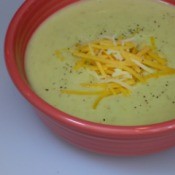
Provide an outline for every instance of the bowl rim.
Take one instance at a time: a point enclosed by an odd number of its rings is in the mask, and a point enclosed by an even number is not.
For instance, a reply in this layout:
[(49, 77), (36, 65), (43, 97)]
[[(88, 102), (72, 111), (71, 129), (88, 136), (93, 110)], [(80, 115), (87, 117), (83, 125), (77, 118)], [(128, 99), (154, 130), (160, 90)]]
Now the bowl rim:
[[(23, 15), (30, 5), (38, 0), (26, 0), (20, 7), (16, 12), (11, 21), (8, 27), (5, 38), (4, 49), (5, 60), (7, 69), (11, 78), (13, 82), (17, 88), (21, 93), (33, 106), (49, 116), (48, 119), (54, 120), (58, 122), (64, 126), (77, 131), (81, 133), (86, 133), (92, 136), (99, 136), (105, 138), (112, 138), (123, 137), (127, 138), (140, 137), (150, 137), (157, 135), (161, 135), (175, 131), (175, 119), (165, 122), (148, 125), (128, 126), (123, 126), (111, 125), (95, 123), (78, 118), (70, 115), (57, 109), (50, 105), (35, 94), (29, 86), (22, 78), (17, 68), (13, 54), (13, 45), (15, 33), (15, 30), (18, 26), (18, 24)], [(158, 0), (161, 1), (165, 1), (166, 3), (175, 4), (174, 0)]]

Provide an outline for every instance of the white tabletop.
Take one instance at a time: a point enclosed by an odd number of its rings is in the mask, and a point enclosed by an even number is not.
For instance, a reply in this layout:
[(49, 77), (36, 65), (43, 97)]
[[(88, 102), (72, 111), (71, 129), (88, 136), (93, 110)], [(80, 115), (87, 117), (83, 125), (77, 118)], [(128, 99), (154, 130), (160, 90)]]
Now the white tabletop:
[(79, 149), (71, 145), (70, 145), (60, 138), (56, 138), (43, 124), (38, 118), (31, 107), (15, 88), (7, 73), (4, 62), (3, 47), (4, 38), (8, 23), (16, 10), (24, 0), (0, 0), (0, 111), (0, 175), (175, 175), (175, 148), (153, 155), (137, 157), (115, 157), (93, 154)]

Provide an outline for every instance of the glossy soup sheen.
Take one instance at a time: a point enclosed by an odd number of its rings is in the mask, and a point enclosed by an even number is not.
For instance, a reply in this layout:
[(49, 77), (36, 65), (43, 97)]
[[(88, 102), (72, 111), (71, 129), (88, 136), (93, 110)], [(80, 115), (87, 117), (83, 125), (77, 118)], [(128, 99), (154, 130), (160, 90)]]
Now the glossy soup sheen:
[(26, 72), (31, 86), (38, 95), (50, 104), (59, 109), (67, 113), (89, 121), (115, 125), (141, 125), (157, 123), (170, 120), (175, 118), (175, 76), (173, 75), (150, 80), (148, 83), (135, 86), (133, 92), (128, 98), (121, 95), (108, 97), (101, 101), (96, 110), (91, 107), (97, 97), (70, 95), (60, 93), (60, 89), (66, 89), (85, 90), (79, 84), (89, 82), (94, 79), (86, 70), (82, 69), (77, 72), (73, 68), (76, 59), (68, 52), (63, 53), (66, 60), (62, 61), (55, 56), (54, 51), (65, 48), (69, 48), (80, 42), (82, 43), (96, 39), (101, 35), (109, 36), (116, 35), (118, 36), (123, 34), (127, 36), (131, 35), (133, 30), (139, 27), (142, 30), (135, 36), (138, 41), (143, 41), (148, 42), (150, 36), (154, 36), (159, 50), (164, 53), (169, 62), (169, 66), (175, 68), (175, 53), (174, 49), (175, 43), (175, 37), (174, 33), (175, 25), (175, 7), (155, 0), (84, 0), (84, 1), (76, 3), (54, 14), (39, 27), (29, 42), (26, 54)]

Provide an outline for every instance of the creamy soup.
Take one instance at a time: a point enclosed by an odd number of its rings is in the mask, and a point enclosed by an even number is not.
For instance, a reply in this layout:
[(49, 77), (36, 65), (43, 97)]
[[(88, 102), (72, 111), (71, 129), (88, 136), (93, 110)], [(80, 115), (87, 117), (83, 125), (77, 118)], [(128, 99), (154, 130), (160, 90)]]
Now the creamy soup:
[(143, 42), (147, 42), (151, 36), (155, 37), (158, 50), (162, 52), (168, 60), (168, 65), (175, 68), (175, 37), (174, 33), (175, 25), (175, 7), (155, 0), (84, 0), (84, 1), (72, 4), (51, 16), (38, 28), (29, 42), (26, 53), (26, 71), (29, 83), (35, 92), (46, 101), (53, 106), (67, 113), (82, 119), (99, 123), (114, 125), (128, 125), (126, 126), (152, 124), (167, 121), (175, 118), (175, 76), (171, 75), (149, 80), (147, 83), (142, 83), (135, 85), (132, 92), (129, 96), (115, 95), (104, 98), (98, 105), (96, 109), (92, 108), (96, 96), (80, 95), (73, 95), (61, 93), (60, 89), (69, 89), (84, 90), (85, 88), (80, 86), (82, 83), (94, 81), (94, 77), (87, 70), (82, 68), (77, 71), (73, 68), (77, 59), (66, 51), (62, 53), (63, 60), (59, 59), (55, 54), (56, 50), (74, 47), (78, 43), (84, 43), (95, 40), (101, 36), (124, 36), (133, 37), (138, 41)]

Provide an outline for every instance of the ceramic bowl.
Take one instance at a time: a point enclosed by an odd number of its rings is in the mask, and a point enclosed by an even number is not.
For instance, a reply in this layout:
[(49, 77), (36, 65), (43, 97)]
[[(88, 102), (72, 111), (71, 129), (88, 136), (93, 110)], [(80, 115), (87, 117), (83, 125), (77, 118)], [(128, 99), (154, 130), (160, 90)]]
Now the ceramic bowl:
[[(14, 83), (23, 96), (28, 100), (35, 109), (38, 115), (50, 129), (60, 137), (62, 137), (69, 142), (81, 148), (99, 153), (113, 155), (140, 155), (157, 152), (171, 147), (175, 145), (175, 120), (158, 124), (142, 126), (124, 127), (126, 126), (113, 126), (88, 122), (69, 115), (51, 106), (34, 93), (27, 81), (24, 65), (24, 57), (27, 44), (32, 34), (37, 28), (48, 16), (70, 4), (79, 1), (77, 0), (26, 0), (16, 13), (13, 18), (10, 24), (6, 35), (5, 44), (5, 58), (8, 71)], [(166, 0), (166, 2), (175, 5), (175, 1), (171, 0)]]

